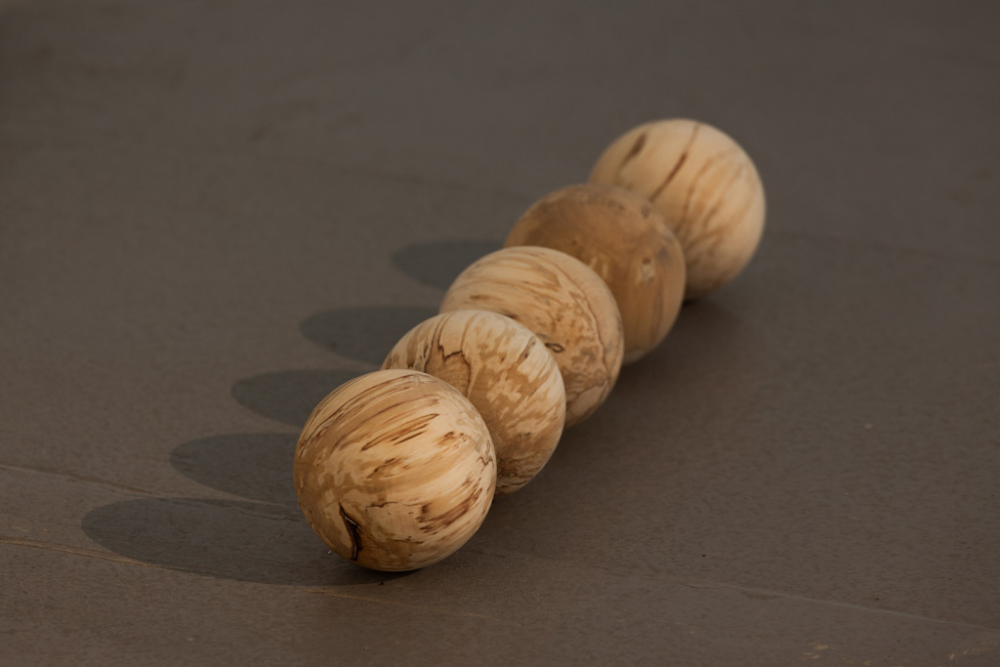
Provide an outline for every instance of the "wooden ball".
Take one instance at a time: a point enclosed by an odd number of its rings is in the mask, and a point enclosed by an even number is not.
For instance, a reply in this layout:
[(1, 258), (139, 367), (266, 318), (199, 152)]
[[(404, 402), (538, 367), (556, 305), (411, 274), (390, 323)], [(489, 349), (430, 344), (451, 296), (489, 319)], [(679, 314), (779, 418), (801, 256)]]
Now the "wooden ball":
[(505, 247), (522, 246), (543, 246), (569, 254), (585, 263), (605, 281), (614, 296), (621, 315), (624, 333), (624, 363), (631, 363), (648, 353), (664, 339), (676, 320), (685, 293), (685, 264), (681, 246), (667, 225), (661, 212), (644, 197), (619, 187), (601, 184), (583, 184), (570, 186), (551, 193), (534, 204), (517, 222), (506, 240)]
[(496, 462), (489, 432), (479, 413), (465, 397), (446, 382), (426, 374), (405, 370), (384, 370), (363, 375), (334, 390), (314, 409), (300, 436), (294, 460), (294, 483), (301, 509), (312, 528), (331, 549), (343, 557), (369, 568), (387, 571), (404, 571), (428, 566), (450, 555), (470, 538), (485, 518), (493, 497), (496, 478)]
[(590, 182), (620, 185), (648, 198), (661, 210), (682, 246), (687, 268), (687, 299), (702, 296), (722, 286), (742, 271), (752, 258), (761, 238), (765, 219), (765, 198), (762, 183), (753, 162), (738, 144), (724, 133), (709, 125), (690, 120), (674, 119), (648, 123), (632, 129), (611, 143), (596, 163), (590, 176)]
[(565, 419), (566, 397), (562, 377), (554, 358), (530, 330), (510, 318), (489, 311), (459, 310), (436, 316), (416, 326), (397, 343), (383, 364), (383, 368), (408, 368), (427, 373), (446, 381), (466, 396), (478, 411), (489, 429), (496, 453), (498, 465), (496, 495), (502, 496), (521, 488), (539, 472), (551, 456), (562, 434)]
[(618, 376), (623, 356), (623, 339), (621, 319), (612, 294), (599, 276), (577, 259), (552, 249), (537, 247), (515, 247), (496, 251), (478, 260), (462, 272), (446, 293), (440, 309), (442, 313), (466, 309), (488, 310), (511, 318), (523, 324), (538, 337), (553, 355), (562, 375), (567, 399), (565, 425), (570, 426), (580, 422), (594, 412), (608, 396)]

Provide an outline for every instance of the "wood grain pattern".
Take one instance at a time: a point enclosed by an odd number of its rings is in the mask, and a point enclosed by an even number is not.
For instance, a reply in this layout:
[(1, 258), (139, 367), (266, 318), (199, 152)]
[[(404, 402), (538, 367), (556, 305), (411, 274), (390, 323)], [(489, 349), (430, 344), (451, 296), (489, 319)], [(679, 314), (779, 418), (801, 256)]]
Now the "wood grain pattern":
[(566, 396), (560, 371), (552, 355), (529, 329), (512, 319), (493, 312), (478, 310), (460, 310), (439, 315), (420, 324), (405, 335), (392, 350), (383, 364), (383, 368), (409, 368), (430, 374), (447, 382), (465, 395), (480, 413), (489, 429), (496, 452), (498, 465), (497, 496), (505, 495), (519, 489), (536, 476), (549, 459), (559, 441), (565, 422)]
[(754, 164), (740, 146), (728, 136), (712, 126), (690, 120), (672, 119), (648, 123), (632, 129), (611, 143), (596, 163), (590, 176), (590, 182), (622, 186), (650, 199), (662, 212), (683, 247), (687, 272), (686, 298), (696, 298), (717, 289), (738, 275), (752, 259), (762, 235), (766, 208), (763, 186)]
[[(590, 267), (605, 281), (615, 298), (622, 318), (624, 333), (624, 364), (634, 362), (655, 348), (666, 336), (677, 318), (685, 292), (685, 263), (680, 244), (667, 225), (662, 213), (645, 198), (624, 188), (602, 184), (572, 185), (549, 194), (530, 207), (514, 226), (504, 246), (540, 246), (555, 249), (575, 257)], [(640, 136), (629, 153), (636, 152), (644, 145), (645, 135)]]
[(566, 425), (571, 426), (591, 415), (605, 400), (618, 377), (623, 357), (623, 334), (620, 316), (612, 294), (598, 275), (577, 259), (552, 249), (537, 247), (517, 247), (500, 250), (485, 256), (463, 271), (448, 290), (440, 308), (441, 312), (469, 309), (492, 311), (516, 320), (533, 332), (552, 353), (563, 377), (567, 399)]
[(301, 433), (294, 460), (294, 483), (302, 511), (315, 532), (336, 553), (365, 567), (387, 571), (402, 571), (429, 566), (451, 554), (469, 539), (485, 518), (493, 497), (496, 480), (496, 460), (489, 432), (479, 413), (463, 395), (442, 380), (411, 370), (382, 370), (356, 378), (333, 391), (313, 411)]

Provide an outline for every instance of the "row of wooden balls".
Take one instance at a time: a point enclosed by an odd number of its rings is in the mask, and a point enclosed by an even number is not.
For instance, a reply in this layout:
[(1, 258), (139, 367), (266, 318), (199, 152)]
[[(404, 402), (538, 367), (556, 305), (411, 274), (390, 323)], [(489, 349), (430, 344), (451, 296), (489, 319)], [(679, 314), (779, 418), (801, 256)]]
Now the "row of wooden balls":
[(744, 151), (726, 135), (705, 123), (671, 119), (638, 126), (612, 143), (598, 160), (588, 183), (560, 189), (535, 203), (514, 226), (503, 249), (483, 257), (460, 274), (445, 295), (439, 314), (410, 330), (389, 353), (381, 370), (356, 378), (333, 391), (314, 410), (301, 433), (294, 461), (294, 482), (300, 505), (311, 527), (334, 552), (358, 564), (378, 570), (399, 571), (429, 566), (456, 551), (479, 528), (494, 498), (520, 489), (544, 467), (565, 429), (586, 419), (606, 400), (623, 364), (638, 360), (665, 339), (685, 299), (703, 295), (727, 282), (745, 267), (758, 245), (764, 222), (764, 194), (757, 171)]

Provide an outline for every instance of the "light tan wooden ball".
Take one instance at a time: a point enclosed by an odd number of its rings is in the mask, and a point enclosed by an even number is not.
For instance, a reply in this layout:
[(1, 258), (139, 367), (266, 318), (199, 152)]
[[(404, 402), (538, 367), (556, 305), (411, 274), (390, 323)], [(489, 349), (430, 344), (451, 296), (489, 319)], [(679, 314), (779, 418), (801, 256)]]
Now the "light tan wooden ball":
[(498, 473), (496, 495), (501, 496), (519, 489), (539, 473), (556, 447), (564, 427), (566, 398), (562, 377), (554, 358), (530, 330), (510, 318), (489, 311), (459, 310), (435, 316), (416, 326), (397, 343), (383, 364), (383, 368), (409, 368), (430, 374), (447, 382), (466, 396), (482, 416), (490, 432), (497, 456)]
[(620, 185), (648, 198), (663, 212), (668, 223), (681, 243), (687, 266), (687, 299), (702, 296), (722, 286), (742, 271), (754, 255), (762, 234), (765, 217), (765, 195), (759, 175), (751, 159), (735, 141), (714, 127), (693, 120), (673, 119), (647, 123), (630, 130), (610, 144), (598, 160), (590, 176), (590, 182)]
[(677, 318), (685, 293), (685, 264), (681, 246), (667, 225), (661, 212), (644, 197), (620, 187), (602, 184), (581, 184), (563, 188), (547, 195), (530, 207), (514, 226), (504, 246), (543, 246), (564, 252), (584, 262), (603, 279), (615, 297), (622, 319), (624, 334), (624, 364), (634, 362), (657, 346), (666, 336)]
[(536, 334), (553, 355), (562, 375), (567, 398), (566, 425), (571, 426), (591, 415), (608, 396), (619, 374), (623, 355), (623, 338), (621, 320), (613, 295), (598, 275), (577, 259), (552, 249), (526, 246), (499, 250), (478, 260), (462, 272), (446, 293), (440, 309), (442, 313), (466, 309), (488, 310), (515, 319)]
[(492, 502), (496, 478), (496, 460), (489, 432), (479, 413), (465, 397), (446, 382), (426, 374), (408, 370), (384, 370), (363, 375), (334, 390), (314, 409), (301, 434), (294, 459), (294, 483), (301, 509), (315, 532), (336, 553), (367, 568), (388, 571), (402, 571), (425, 567), (443, 559), (463, 545), (480, 526)]

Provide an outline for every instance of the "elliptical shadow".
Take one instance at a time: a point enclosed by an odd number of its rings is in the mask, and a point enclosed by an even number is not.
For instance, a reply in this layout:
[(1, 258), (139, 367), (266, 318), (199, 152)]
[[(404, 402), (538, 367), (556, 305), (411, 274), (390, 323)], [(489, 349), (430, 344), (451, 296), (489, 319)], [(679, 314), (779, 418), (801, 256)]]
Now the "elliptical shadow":
[(231, 390), (232, 396), (238, 403), (259, 415), (300, 429), (319, 402), (329, 393), (344, 383), (362, 374), (361, 370), (335, 370), (301, 369), (296, 370), (265, 373), (236, 381)]
[(426, 243), (409, 245), (394, 253), (391, 258), (392, 264), (403, 273), (426, 285), (444, 290), (448, 289), (456, 277), (469, 265), (483, 256), (502, 248), (502, 241), (484, 241), (464, 240)]
[(408, 574), (378, 572), (365, 569), (331, 554), (306, 523), (297, 507), (240, 501), (185, 498), (144, 498), (114, 503), (91, 511), (83, 519), (82, 528), (90, 538), (115, 553), (147, 564), (219, 578), (267, 584), (305, 586), (332, 586), (376, 583)]
[(250, 433), (220, 435), (193, 440), (179, 445), (170, 453), (170, 462), (173, 468), (185, 476), (208, 487), (252, 500), (292, 507), (298, 507), (292, 476), (293, 463), (298, 435), (290, 433)]
[(300, 325), (300, 330), (306, 338), (343, 357), (380, 367), (392, 347), (413, 327), (438, 314), (435, 309), (426, 307), (375, 306), (345, 308), (317, 313), (305, 319)]

